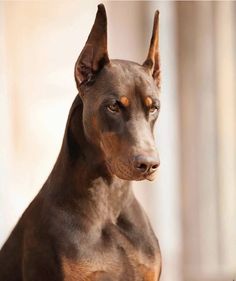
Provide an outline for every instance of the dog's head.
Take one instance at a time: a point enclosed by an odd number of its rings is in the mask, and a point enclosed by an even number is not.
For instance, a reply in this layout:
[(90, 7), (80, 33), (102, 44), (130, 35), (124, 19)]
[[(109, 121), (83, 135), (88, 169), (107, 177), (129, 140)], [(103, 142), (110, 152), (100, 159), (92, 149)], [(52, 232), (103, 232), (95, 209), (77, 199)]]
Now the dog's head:
[(159, 164), (159, 159), (157, 151), (155, 147), (153, 131), (154, 124), (158, 116), (160, 108), (159, 94), (160, 88), (160, 77), (158, 43), (158, 19), (159, 15), (158, 10), (155, 14), (152, 37), (147, 58), (142, 65), (128, 61), (118, 60), (110, 60), (107, 51), (107, 23), (106, 14), (104, 6), (100, 3), (95, 21), (87, 41), (75, 65), (75, 77), (77, 85), (83, 104), (83, 123), (85, 135), (89, 141), (100, 147), (103, 152), (107, 165), (111, 173), (122, 179), (131, 180), (142, 180), (144, 179), (153, 180)]

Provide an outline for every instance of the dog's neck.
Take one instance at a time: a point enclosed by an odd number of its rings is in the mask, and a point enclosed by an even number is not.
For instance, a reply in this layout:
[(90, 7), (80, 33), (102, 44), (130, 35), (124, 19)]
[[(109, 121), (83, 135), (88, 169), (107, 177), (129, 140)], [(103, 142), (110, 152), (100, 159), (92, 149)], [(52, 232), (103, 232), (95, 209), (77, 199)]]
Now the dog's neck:
[(91, 210), (94, 214), (94, 216), (104, 216), (111, 219), (117, 217), (118, 213), (129, 197), (132, 197), (132, 192), (130, 188), (130, 182), (118, 178), (110, 173), (107, 167), (102, 153), (100, 149), (86, 139), (83, 128), (82, 119), (83, 105), (78, 95), (71, 108), (66, 127), (65, 133), (61, 150), (56, 163), (50, 176), (46, 184), (52, 191), (54, 196), (60, 200), (60, 204), (70, 204), (70, 198), (75, 205), (78, 200), (80, 206), (82, 201), (90, 201), (92, 206)]
[(70, 174), (71, 178), (81, 189), (88, 186), (90, 182), (100, 177), (101, 177), (109, 184), (113, 182), (115, 178), (108, 170), (105, 161), (104, 156), (100, 148), (88, 140), (84, 133), (83, 120), (83, 104), (78, 94), (74, 101), (71, 108), (67, 122), (66, 127), (65, 133), (62, 146), (55, 168), (60, 170), (60, 172), (65, 172), (65, 178)]

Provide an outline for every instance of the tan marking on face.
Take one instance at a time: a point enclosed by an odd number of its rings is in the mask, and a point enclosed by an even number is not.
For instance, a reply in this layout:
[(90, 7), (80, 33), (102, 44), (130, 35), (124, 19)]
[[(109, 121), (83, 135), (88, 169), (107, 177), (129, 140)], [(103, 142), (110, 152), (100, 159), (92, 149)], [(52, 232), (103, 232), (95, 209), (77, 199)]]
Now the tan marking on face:
[(145, 100), (145, 104), (148, 108), (149, 107), (153, 104), (153, 100), (149, 97), (146, 97)]
[(120, 101), (123, 105), (124, 106), (126, 107), (129, 106), (130, 102), (128, 98), (126, 96), (122, 96), (120, 99)]
[(98, 126), (97, 121), (96, 117), (92, 117), (92, 124), (94, 128), (97, 128), (97, 124)]

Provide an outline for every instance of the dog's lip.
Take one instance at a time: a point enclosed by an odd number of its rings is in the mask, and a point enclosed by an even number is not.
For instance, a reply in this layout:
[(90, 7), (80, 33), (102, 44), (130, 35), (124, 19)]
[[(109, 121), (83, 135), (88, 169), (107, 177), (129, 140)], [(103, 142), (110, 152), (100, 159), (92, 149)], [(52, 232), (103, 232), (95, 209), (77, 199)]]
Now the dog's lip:
[(145, 176), (144, 174), (144, 178), (147, 180), (152, 181), (156, 178), (157, 172), (158, 171), (154, 171), (154, 172), (146, 174)]
[(145, 175), (145, 179), (150, 181), (154, 181), (155, 180), (155, 176), (151, 175), (147, 175), (146, 177)]
[(144, 175), (135, 175), (132, 177), (128, 178), (115, 174), (118, 178), (125, 180), (132, 181), (144, 181), (142, 180), (154, 181), (156, 176), (156, 173), (155, 172), (150, 174)]
[(154, 181), (155, 177), (156, 179), (157, 170), (152, 172), (147, 173), (142, 175), (134, 173), (133, 176), (134, 177), (127, 178), (116, 174), (115, 169), (114, 171), (111, 163), (112, 163), (111, 159), (107, 159), (106, 162), (107, 167), (110, 172), (110, 173), (115, 175), (119, 178), (124, 180), (135, 181), (141, 181), (145, 180)]

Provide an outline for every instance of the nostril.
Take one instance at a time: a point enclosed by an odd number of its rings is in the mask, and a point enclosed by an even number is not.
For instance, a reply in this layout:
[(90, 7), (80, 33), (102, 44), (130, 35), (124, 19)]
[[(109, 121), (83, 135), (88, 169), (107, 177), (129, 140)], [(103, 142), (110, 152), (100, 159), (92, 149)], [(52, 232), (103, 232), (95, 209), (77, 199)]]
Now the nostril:
[(156, 157), (143, 155), (139, 155), (135, 157), (134, 158), (134, 167), (136, 171), (140, 174), (144, 174), (142, 175), (154, 173), (158, 168), (159, 166), (159, 161), (154, 158)]
[(159, 163), (155, 163), (157, 164), (152, 165), (150, 170), (153, 171), (157, 170), (157, 168), (158, 168), (160, 164)]
[(137, 169), (142, 172), (146, 172), (148, 168), (146, 164), (142, 163), (136, 165), (136, 169)]

